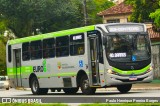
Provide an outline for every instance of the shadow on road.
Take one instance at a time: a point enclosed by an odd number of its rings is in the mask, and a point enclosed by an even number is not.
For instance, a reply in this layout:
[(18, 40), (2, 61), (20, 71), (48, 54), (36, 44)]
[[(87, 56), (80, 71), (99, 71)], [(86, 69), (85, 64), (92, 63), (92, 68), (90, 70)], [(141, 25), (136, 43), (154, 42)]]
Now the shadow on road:
[[(105, 92), (107, 93), (103, 92), (102, 93), (98, 92), (92, 95), (85, 95), (81, 93), (77, 92), (79, 93), (73, 94), (66, 94), (62, 92), (58, 92), (52, 93), (54, 92), (50, 92), (46, 95), (43, 95), (44, 96), (42, 97), (47, 96), (62, 96), (60, 97), (69, 96), (67, 97), (72, 96), (76, 96), (74, 97), (79, 96), (84, 96), (89, 97), (100, 96), (104, 96), (105, 94), (105, 96), (109, 95), (113, 96), (111, 95), (116, 95), (120, 96), (121, 95), (122, 96), (126, 94), (131, 94), (142, 93), (144, 92), (130, 92), (123, 94), (119, 92)], [(17, 95), (20, 96), (35, 96), (33, 97), (37, 96), (36, 97), (42, 96), (42, 95), (36, 95), (30, 94), (26, 94), (24, 95)]]

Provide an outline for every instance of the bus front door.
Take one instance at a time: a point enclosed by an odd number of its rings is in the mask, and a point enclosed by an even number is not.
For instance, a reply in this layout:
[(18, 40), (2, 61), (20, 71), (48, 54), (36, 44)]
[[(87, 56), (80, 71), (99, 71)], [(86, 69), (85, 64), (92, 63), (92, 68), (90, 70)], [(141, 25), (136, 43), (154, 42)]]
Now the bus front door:
[(88, 35), (88, 41), (89, 49), (88, 47), (89, 53), (89, 73), (90, 85), (92, 86), (96, 86), (100, 85), (99, 70), (99, 59), (98, 55), (99, 47), (99, 40), (97, 35), (95, 34), (93, 35)]
[(14, 64), (15, 68), (15, 82), (16, 80), (15, 86), (17, 87), (21, 87), (22, 85), (21, 71), (21, 49), (15, 49), (14, 52), (15, 59), (13, 60), (15, 60)]

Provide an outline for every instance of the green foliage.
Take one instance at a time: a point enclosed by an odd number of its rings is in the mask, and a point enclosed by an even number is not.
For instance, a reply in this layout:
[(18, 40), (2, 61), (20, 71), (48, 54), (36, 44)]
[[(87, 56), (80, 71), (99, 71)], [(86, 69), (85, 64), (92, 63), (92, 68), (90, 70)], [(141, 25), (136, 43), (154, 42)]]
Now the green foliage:
[(150, 14), (150, 16), (153, 20), (154, 18), (154, 24), (155, 22), (156, 26), (160, 27), (160, 9), (157, 9), (156, 11)]
[(133, 12), (131, 16), (131, 21), (136, 22), (148, 22), (152, 21), (150, 17), (149, 16), (151, 12), (154, 12), (158, 7), (159, 9), (159, 5), (158, 4), (159, 0), (125, 0), (125, 2), (132, 5), (133, 7)]
[(114, 3), (107, 0), (89, 0), (87, 3), (88, 18), (88, 20), (89, 24), (93, 24), (102, 23), (102, 17), (97, 16), (98, 11), (99, 12), (107, 9), (114, 5)]
[[(40, 30), (41, 33), (45, 33), (60, 30), (66, 29), (83, 26), (84, 25), (83, 10), (83, 1), (81, 0), (13, 0), (0, 0), (0, 33), (3, 33), (4, 30), (8, 29), (12, 31), (17, 37), (23, 37), (38, 34), (36, 29)], [(98, 12), (108, 8), (113, 5), (113, 3), (108, 1), (109, 0), (87, 0), (87, 7), (89, 19), (89, 24), (101, 23), (101, 18), (96, 15)]]
[[(154, 18), (154, 22), (157, 27), (160, 27), (160, 6), (157, 10), (156, 8), (156, 11), (151, 13), (150, 16), (153, 20)], [(160, 0), (159, 2), (159, 7), (160, 5)]]
[(73, 2), (73, 0), (13, 0), (0, 0), (0, 14), (1, 14), (0, 18), (0, 22), (5, 22), (6, 27), (12, 31), (17, 37), (22, 37), (32, 35), (33, 33), (36, 34), (36, 29), (39, 29), (44, 33), (58, 30), (70, 28), (78, 26), (82, 23), (80, 19), (81, 18), (78, 13), (78, 9), (76, 3)]
[[(6, 53), (5, 50), (6, 52), (6, 47), (5, 47), (7, 40), (7, 39), (2, 36), (0, 36), (0, 48), (1, 46), (0, 55), (0, 75), (6, 75)], [(5, 71), (2, 71), (3, 70)]]
[(6, 26), (6, 20), (2, 21), (0, 21), (0, 35), (3, 35), (5, 30), (7, 29)]

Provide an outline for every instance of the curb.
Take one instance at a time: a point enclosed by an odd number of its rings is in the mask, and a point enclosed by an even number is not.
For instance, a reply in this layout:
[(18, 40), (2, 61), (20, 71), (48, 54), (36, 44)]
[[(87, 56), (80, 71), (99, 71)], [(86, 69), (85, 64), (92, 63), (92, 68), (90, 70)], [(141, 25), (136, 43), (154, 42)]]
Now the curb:
[[(148, 84), (136, 84), (132, 86), (131, 90), (135, 91), (138, 90), (160, 90), (160, 83), (152, 83)], [(97, 91), (117, 91), (117, 88), (115, 87), (110, 87), (106, 88), (97, 88)], [(28, 88), (21, 87), (17, 87), (14, 89), (19, 90), (29, 91), (32, 89)]]
[[(134, 88), (130, 89), (133, 91), (142, 90), (160, 90), (160, 87), (155, 87), (153, 88)], [(96, 90), (98, 91), (117, 91), (117, 90), (116, 86), (115, 88), (100, 88)]]

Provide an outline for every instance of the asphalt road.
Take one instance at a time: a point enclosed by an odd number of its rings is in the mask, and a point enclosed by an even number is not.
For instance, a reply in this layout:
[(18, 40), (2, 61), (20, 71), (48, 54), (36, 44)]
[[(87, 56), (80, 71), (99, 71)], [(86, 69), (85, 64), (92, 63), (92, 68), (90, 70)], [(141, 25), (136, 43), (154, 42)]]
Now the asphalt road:
[[(9, 90), (1, 89), (0, 90), (0, 98), (12, 98), (11, 102), (20, 102), (25, 102), (26, 97), (27, 98), (26, 102), (28, 102), (28, 98), (30, 103), (31, 102), (30, 99), (34, 99), (38, 100), (33, 102), (39, 103), (47, 103), (45, 102), (52, 103), (85, 103), (106, 102), (111, 102), (115, 103), (118, 101), (119, 103), (119, 99), (124, 99), (121, 101), (126, 102), (130, 102), (128, 99), (133, 101), (134, 103), (133, 99), (141, 100), (146, 99), (144, 100), (148, 99), (155, 100), (154, 102), (160, 102), (156, 97), (160, 97), (160, 90), (132, 90), (128, 93), (126, 94), (122, 94), (119, 92), (113, 89), (113, 91), (105, 89), (101, 90), (97, 90), (95, 95), (83, 95), (80, 90), (76, 95), (68, 95), (63, 92), (50, 92), (46, 95), (32, 95), (30, 89), (24, 90), (17, 90), (13, 88)], [(24, 100), (20, 100), (18, 101), (18, 99), (22, 99)], [(43, 99), (41, 100), (39, 102), (39, 99)], [(2, 102), (1, 99), (0, 102)], [(142, 100), (141, 102), (143, 102)], [(14, 99), (16, 100), (13, 100)]]
[[(77, 94), (73, 95), (68, 95), (63, 92), (64, 91), (58, 92), (53, 92), (49, 91), (47, 95), (43, 95), (44, 98), (45, 97), (63, 97), (61, 96), (66, 97), (116, 97), (114, 96), (119, 97), (140, 97), (138, 96), (145, 97), (160, 97), (160, 90), (132, 90), (125, 94), (121, 94), (120, 92), (115, 89), (114, 88), (111, 92), (111, 90), (103, 89), (104, 90), (99, 89), (99, 91), (98, 89), (94, 95), (83, 95), (80, 90), (79, 92), (78, 90)], [(13, 88), (9, 90), (1, 89), (0, 90), (0, 97), (41, 97), (42, 95), (32, 95), (32, 91), (31, 93), (30, 89), (24, 90), (17, 90)]]

